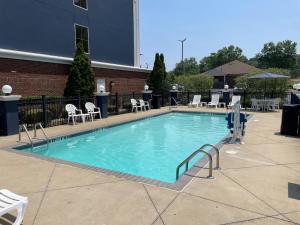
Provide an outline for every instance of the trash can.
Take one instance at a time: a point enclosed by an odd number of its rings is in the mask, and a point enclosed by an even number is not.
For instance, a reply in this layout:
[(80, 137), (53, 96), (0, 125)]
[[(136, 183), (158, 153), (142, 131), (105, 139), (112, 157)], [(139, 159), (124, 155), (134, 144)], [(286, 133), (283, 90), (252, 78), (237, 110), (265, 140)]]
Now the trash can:
[(223, 91), (223, 102), (225, 102), (227, 108), (228, 104), (229, 106), (230, 99), (230, 95), (229, 91)]
[(300, 104), (300, 94), (291, 93), (291, 104)]
[(300, 136), (300, 105), (296, 105), (286, 104), (287, 105), (283, 105), (282, 119), (281, 128), (281, 134), (284, 135), (296, 136)]
[(152, 95), (152, 99), (153, 97), (152, 102), (152, 108), (155, 109), (160, 109), (161, 105), (161, 100), (160, 102), (161, 96), (162, 95)]

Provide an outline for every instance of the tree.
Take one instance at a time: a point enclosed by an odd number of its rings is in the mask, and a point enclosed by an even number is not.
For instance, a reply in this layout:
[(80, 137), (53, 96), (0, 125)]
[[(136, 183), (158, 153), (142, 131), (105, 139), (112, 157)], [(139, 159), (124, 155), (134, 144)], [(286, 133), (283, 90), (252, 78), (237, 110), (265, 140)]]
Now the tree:
[(165, 65), (164, 60), (164, 55), (162, 54), (156, 53), (155, 58), (154, 66), (152, 71), (150, 75), (150, 78), (149, 83), (150, 89), (154, 91), (154, 93), (158, 93), (166, 89), (167, 87), (167, 74)]
[(277, 42), (279, 43), (275, 44), (272, 42), (266, 43), (261, 51), (256, 57), (258, 62), (258, 66), (261, 68), (276, 68), (293, 69), (295, 68), (297, 61), (297, 56), (296, 51), (297, 43), (290, 40), (285, 40), (287, 41)]
[(197, 61), (196, 58), (192, 57), (188, 59), (187, 58), (182, 61), (179, 63), (177, 63), (175, 68), (172, 72), (171, 70), (171, 74), (174, 74), (174, 76), (185, 75), (194, 75), (199, 74), (200, 70), (199, 71), (199, 66)]
[(247, 64), (251, 65), (255, 67), (258, 67), (258, 62), (256, 57), (252, 57), (254, 58), (250, 58), (247, 63)]
[(199, 68), (201, 73), (222, 65), (232, 61), (237, 60), (244, 62), (248, 61), (247, 60), (247, 57), (242, 54), (243, 52), (241, 48), (231, 45), (227, 47), (225, 47), (217, 51), (217, 53), (211, 53), (209, 57), (204, 57), (200, 62)]
[(91, 96), (94, 94), (95, 86), (95, 72), (91, 65), (91, 62), (88, 56), (85, 54), (83, 46), (79, 43), (76, 50), (73, 62), (70, 68), (70, 71), (67, 83), (64, 91), (64, 95), (67, 96), (76, 96), (79, 94), (83, 96)]
[(163, 76), (163, 80), (166, 80), (167, 76), (166, 68), (165, 63), (164, 54), (160, 54), (159, 58), (160, 56), (160, 61), (162, 68)]

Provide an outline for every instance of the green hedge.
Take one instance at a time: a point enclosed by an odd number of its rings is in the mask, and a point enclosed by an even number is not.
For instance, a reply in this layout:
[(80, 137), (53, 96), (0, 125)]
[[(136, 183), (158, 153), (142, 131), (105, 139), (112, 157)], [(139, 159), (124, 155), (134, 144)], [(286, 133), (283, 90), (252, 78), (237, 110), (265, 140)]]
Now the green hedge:
[[(33, 124), (35, 123), (42, 122), (43, 120), (43, 113), (42, 109), (31, 109), (33, 110), (29, 110), (24, 113), (25, 112), (21, 112), (20, 117), (21, 122), (25, 122), (29, 124)], [(47, 110), (47, 121), (50, 121), (54, 119), (54, 114), (49, 110)]]
[(181, 76), (175, 77), (175, 82), (180, 85), (184, 86), (184, 90), (186, 91), (197, 92), (206, 91), (210, 90), (213, 86), (213, 77), (206, 75), (189, 75), (191, 76), (184, 75), (186, 76)]

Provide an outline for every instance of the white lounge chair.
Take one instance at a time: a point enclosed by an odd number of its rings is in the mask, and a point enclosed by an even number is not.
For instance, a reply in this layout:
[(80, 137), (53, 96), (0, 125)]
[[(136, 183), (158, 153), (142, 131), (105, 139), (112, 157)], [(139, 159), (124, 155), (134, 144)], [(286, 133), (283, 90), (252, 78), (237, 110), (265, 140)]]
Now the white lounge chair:
[(219, 103), (220, 95), (218, 94), (213, 94), (212, 96), (211, 103), (210, 101), (207, 105), (207, 107), (213, 107), (217, 108)]
[(90, 116), (93, 122), (94, 116), (98, 114), (100, 119), (101, 119), (101, 112), (100, 108), (95, 106), (93, 103), (89, 102), (88, 101), (85, 105), (85, 107), (87, 111), (87, 112)]
[(70, 117), (72, 120), (74, 126), (78, 117), (80, 117), (81, 118), (83, 123), (85, 122), (86, 117), (90, 116), (88, 115), (90, 114), (83, 114), (82, 110), (77, 109), (73, 104), (67, 104), (65, 107), (66, 110), (68, 114), (68, 125), (69, 123)]
[(146, 111), (148, 107), (148, 110), (150, 110), (150, 107), (149, 102), (145, 101), (141, 99), (139, 101), (140, 105), (142, 108), (142, 110)]
[(136, 100), (135, 99), (131, 99), (132, 111), (132, 112), (136, 111), (134, 112), (138, 112), (139, 107), (140, 108), (142, 112), (143, 109), (141, 105), (138, 105)]
[(17, 210), (17, 217), (13, 225), (20, 225), (22, 222), (24, 218), (26, 208), (28, 204), (28, 198), (26, 197), (20, 196), (13, 193), (5, 189), (1, 189), (3, 190), (0, 190), (0, 217), (6, 214), (15, 210)]
[(194, 95), (193, 100), (193, 101), (189, 103), (189, 107), (195, 107), (193, 106), (199, 107), (201, 104), (201, 95)]
[(241, 96), (232, 96), (232, 99), (228, 106), (230, 108), (232, 108), (237, 102), (241, 100)]

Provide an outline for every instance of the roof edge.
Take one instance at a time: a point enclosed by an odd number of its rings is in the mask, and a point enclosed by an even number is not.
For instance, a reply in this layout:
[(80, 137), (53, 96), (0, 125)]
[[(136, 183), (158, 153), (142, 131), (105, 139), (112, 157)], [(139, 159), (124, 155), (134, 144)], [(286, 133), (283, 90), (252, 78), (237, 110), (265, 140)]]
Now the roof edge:
[[(34, 61), (51, 63), (66, 64), (70, 65), (73, 61), (73, 58), (68, 57), (64, 57), (53, 55), (44, 54), (13, 50), (0, 48), (0, 57), (3, 58), (17, 59), (21, 60)], [(144, 69), (137, 67), (119, 64), (115, 64), (96, 61), (91, 61), (93, 67), (98, 68), (110, 69), (128, 71), (150, 73), (151, 71), (152, 70)]]

